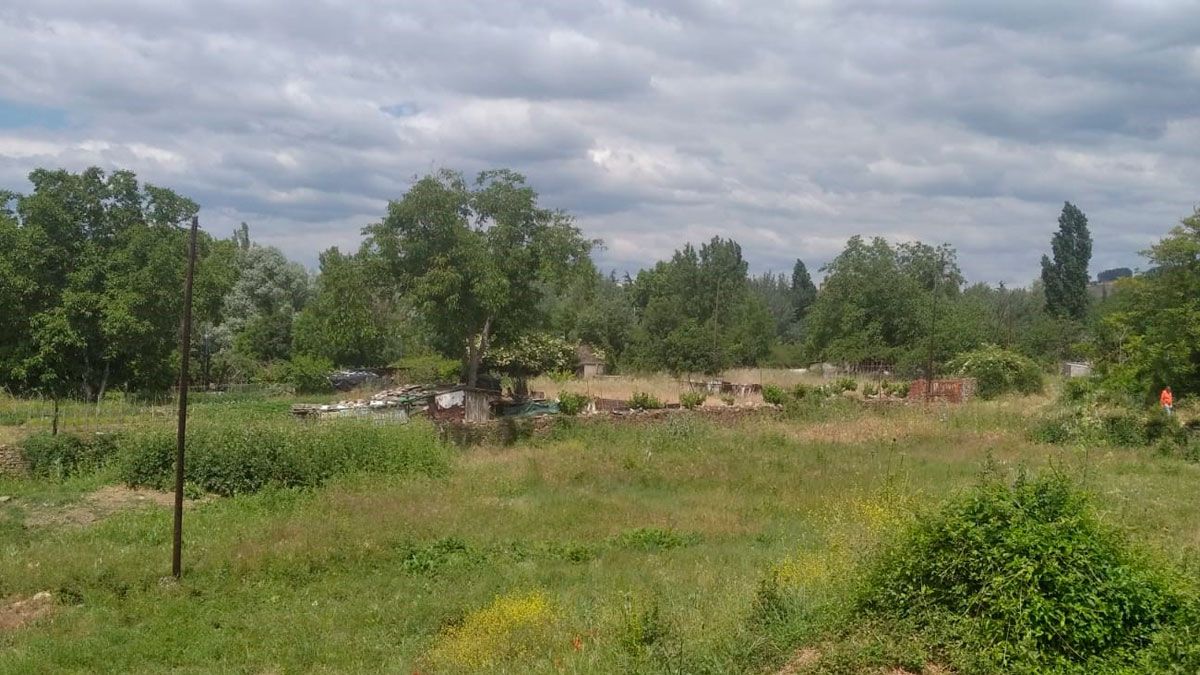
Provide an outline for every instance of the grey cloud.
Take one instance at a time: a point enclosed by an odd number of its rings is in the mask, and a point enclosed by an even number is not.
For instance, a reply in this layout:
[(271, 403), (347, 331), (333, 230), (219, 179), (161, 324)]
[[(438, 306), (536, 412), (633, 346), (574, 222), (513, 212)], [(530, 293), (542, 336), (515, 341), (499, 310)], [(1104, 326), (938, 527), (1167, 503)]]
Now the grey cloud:
[(426, 3), (53, 0), (10, 0), (0, 12), (0, 90), (15, 103), (66, 110), (71, 126), (0, 131), (0, 186), (24, 189), (23, 175), (36, 166), (121, 166), (201, 200), (206, 226), (221, 234), (246, 219), (257, 234), (310, 265), (325, 246), (355, 247), (361, 226), (381, 216), (386, 200), (400, 196), (414, 176), (444, 166), (467, 172), (506, 165), (526, 173), (547, 204), (575, 213), (588, 234), (608, 241), (600, 266), (633, 269), (714, 234), (738, 238), (755, 270), (786, 270), (797, 256), (815, 268), (834, 256), (852, 232), (956, 244), (969, 278), (1023, 283), (1034, 277), (1063, 200), (1075, 201), (1089, 214), (1096, 242), (1096, 268), (1137, 264), (1136, 253), (1191, 209), (1200, 180), (1200, 53), (1194, 36), (1200, 5), (1185, 1), (963, 3), (947, 0), (893, 3), (880, 0), (723, 3), (704, 0), (610, 0), (598, 3), (536, 3), (520, 0)]

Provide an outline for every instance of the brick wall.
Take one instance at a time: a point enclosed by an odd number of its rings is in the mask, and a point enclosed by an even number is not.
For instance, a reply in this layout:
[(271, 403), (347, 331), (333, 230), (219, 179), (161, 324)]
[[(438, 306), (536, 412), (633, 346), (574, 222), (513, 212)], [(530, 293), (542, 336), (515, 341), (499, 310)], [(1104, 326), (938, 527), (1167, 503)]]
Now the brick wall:
[(23, 476), (27, 474), (28, 470), (28, 466), (20, 450), (16, 447), (0, 445), (0, 475), (8, 475)]
[(964, 403), (974, 398), (976, 387), (976, 380), (972, 378), (959, 378), (955, 379), (934, 379), (931, 395), (926, 396), (927, 381), (923, 379), (913, 380), (909, 391), (908, 400), (918, 402), (928, 399), (951, 403)]

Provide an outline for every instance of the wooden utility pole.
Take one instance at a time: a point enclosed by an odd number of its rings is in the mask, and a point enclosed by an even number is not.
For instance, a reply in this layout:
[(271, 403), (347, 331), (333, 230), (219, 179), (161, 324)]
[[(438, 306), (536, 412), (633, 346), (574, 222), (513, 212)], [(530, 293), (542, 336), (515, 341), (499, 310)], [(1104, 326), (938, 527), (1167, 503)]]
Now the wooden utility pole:
[(193, 215), (190, 230), (187, 267), (184, 283), (184, 308), (181, 326), (180, 347), (179, 405), (178, 410), (177, 442), (175, 464), (174, 523), (173, 532), (172, 575), (177, 579), (181, 579), (182, 528), (185, 472), (184, 468), (189, 375), (192, 311), (193, 281), (197, 250), (198, 217)]
[(932, 285), (931, 314), (929, 337), (928, 361), (926, 371), (926, 403), (932, 401), (933, 380), (936, 342), (936, 328), (939, 285), (944, 274), (945, 260), (945, 251), (941, 250), (939, 254), (938, 269)]

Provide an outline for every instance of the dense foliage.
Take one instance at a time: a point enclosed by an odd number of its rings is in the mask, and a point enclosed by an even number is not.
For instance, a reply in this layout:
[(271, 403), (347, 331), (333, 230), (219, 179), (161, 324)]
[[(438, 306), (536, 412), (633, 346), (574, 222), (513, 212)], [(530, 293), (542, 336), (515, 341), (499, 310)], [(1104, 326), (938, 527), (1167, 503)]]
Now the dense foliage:
[(982, 398), (991, 398), (1010, 392), (1029, 394), (1041, 391), (1043, 387), (1043, 374), (1037, 363), (1030, 359), (1017, 353), (992, 345), (986, 345), (981, 348), (960, 354), (947, 365), (949, 371), (958, 375), (976, 379), (977, 393)]
[(461, 174), (449, 171), (427, 176), (414, 184), (402, 198), (390, 203), (384, 219), (366, 228), (365, 252), (397, 291), (408, 295), (431, 327), (435, 347), (448, 357), (463, 357), (468, 384), (474, 384), (491, 343), (514, 342), (546, 319), (538, 309), (547, 287), (563, 283), (572, 268), (586, 260), (592, 243), (584, 239), (568, 214), (539, 207), (536, 192), (515, 171), (499, 170), (482, 172), (471, 187)]
[(1178, 396), (1200, 394), (1200, 210), (1197, 210), (1145, 253), (1154, 267), (1146, 274), (1117, 282), (1117, 294), (1102, 310), (1100, 325), (1095, 333), (1095, 349), (1100, 368), (1114, 387), (1146, 400), (1155, 399), (1163, 386), (1171, 386)]
[[(514, 375), (574, 371), (575, 357), (567, 348), (584, 344), (614, 369), (715, 374), (737, 365), (805, 366), (821, 362), (872, 368), (905, 377), (949, 370), (955, 357), (991, 344), (1047, 366), (1068, 358), (1092, 358), (1113, 387), (1148, 398), (1168, 383), (1183, 397), (1200, 391), (1198, 216), (1192, 216), (1149, 252), (1151, 271), (1130, 277), (1126, 267), (1104, 271), (1101, 280), (1118, 280), (1095, 302), (1086, 295), (1091, 244), (1085, 215), (1071, 203), (1065, 204), (1039, 281), (1024, 289), (964, 283), (953, 247), (851, 237), (842, 252), (824, 266), (819, 290), (803, 261), (797, 259), (790, 274), (751, 275), (738, 242), (718, 237), (697, 246), (685, 244), (668, 259), (624, 278), (597, 270), (590, 253), (601, 242), (585, 239), (568, 214), (541, 206), (536, 192), (517, 172), (485, 171), (472, 182), (452, 170), (424, 176), (393, 202), (381, 220), (366, 227), (359, 251), (326, 250), (314, 277), (275, 248), (254, 242), (245, 223), (227, 239), (200, 236), (192, 358), (197, 383), (286, 382), (315, 365), (378, 367), (434, 354), (461, 363), (453, 377), (475, 378), (483, 371)], [(33, 171), (31, 194), (0, 193), (0, 386), (16, 393), (95, 400), (108, 390), (161, 393), (173, 385), (186, 233), (178, 225), (197, 212), (197, 204), (166, 189), (139, 185), (132, 173)]]
[(696, 249), (689, 244), (674, 253), (671, 260), (657, 263), (653, 268), (639, 272), (630, 290), (638, 321), (634, 331), (628, 359), (635, 367), (645, 370), (664, 370), (675, 373), (716, 373), (731, 366), (754, 364), (768, 353), (774, 334), (772, 318), (763, 302), (752, 293), (747, 273), (748, 265), (742, 256), (741, 247), (734, 241), (715, 238)]
[(1175, 621), (1180, 604), (1162, 575), (1130, 550), (1124, 540), (1095, 517), (1085, 496), (1062, 476), (1020, 479), (1012, 485), (988, 478), (976, 489), (921, 520), (884, 555), (873, 570), (860, 604), (864, 611), (896, 620), (920, 630), (953, 655), (954, 662), (972, 672), (1092, 672), (1135, 662), (1138, 651), (1150, 646), (1160, 629)]
[(1042, 256), (1042, 281), (1045, 288), (1047, 311), (1054, 315), (1080, 320), (1084, 318), (1088, 307), (1087, 287), (1089, 279), (1088, 268), (1092, 253), (1092, 244), (1086, 216), (1073, 204), (1065, 202), (1059, 220), (1059, 229), (1052, 237), (1052, 257)]
[(32, 435), (24, 439), (21, 444), (21, 451), (29, 465), (30, 471), (34, 476), (46, 478), (66, 478), (95, 471), (106, 465), (116, 454), (116, 440), (112, 435), (96, 434), (81, 436), (70, 434), (56, 434), (42, 433)]
[[(29, 176), (35, 190), (27, 195), (0, 194), (0, 387), (58, 397), (73, 396), (96, 400), (110, 387), (163, 390), (172, 383), (173, 339), (177, 336), (186, 234), (178, 225), (197, 212), (197, 204), (165, 189), (139, 184), (131, 172), (119, 171), (108, 175), (96, 168), (77, 174), (39, 169)], [(197, 288), (197, 313), (200, 318), (212, 307), (208, 294), (219, 291), (202, 260)], [(211, 242), (206, 238), (201, 247), (204, 258), (211, 254)]]
[[(267, 487), (311, 487), (319, 485), (336, 475), (359, 471), (404, 475), (408, 474), (441, 475), (448, 469), (448, 454), (431, 429), (421, 425), (408, 426), (399, 434), (395, 428), (352, 420), (308, 426), (286, 421), (275, 424), (222, 425), (197, 428), (190, 433), (188, 441), (187, 480), (205, 491), (221, 495), (252, 493)], [(172, 481), (175, 441), (174, 432), (155, 431), (129, 434), (120, 439), (119, 471), (122, 479), (130, 486), (147, 486), (164, 490)]]

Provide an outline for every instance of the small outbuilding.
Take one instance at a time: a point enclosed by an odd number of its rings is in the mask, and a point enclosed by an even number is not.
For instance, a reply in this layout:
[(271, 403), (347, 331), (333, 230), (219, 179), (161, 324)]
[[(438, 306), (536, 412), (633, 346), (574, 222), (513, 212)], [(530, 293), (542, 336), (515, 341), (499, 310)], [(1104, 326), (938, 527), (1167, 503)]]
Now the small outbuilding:
[(1062, 365), (1062, 376), (1069, 378), (1089, 377), (1092, 373), (1092, 364), (1085, 362), (1064, 362)]
[(576, 376), (583, 379), (587, 379), (602, 376), (606, 374), (606, 365), (605, 361), (597, 356), (591, 346), (582, 343), (576, 350), (577, 361), (576, 370)]
[(461, 421), (471, 423), (488, 421), (493, 418), (492, 407), (500, 398), (500, 393), (496, 390), (459, 386), (434, 396), (430, 412), (432, 418), (437, 421)]

